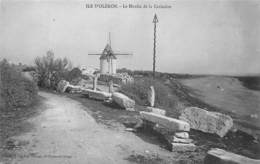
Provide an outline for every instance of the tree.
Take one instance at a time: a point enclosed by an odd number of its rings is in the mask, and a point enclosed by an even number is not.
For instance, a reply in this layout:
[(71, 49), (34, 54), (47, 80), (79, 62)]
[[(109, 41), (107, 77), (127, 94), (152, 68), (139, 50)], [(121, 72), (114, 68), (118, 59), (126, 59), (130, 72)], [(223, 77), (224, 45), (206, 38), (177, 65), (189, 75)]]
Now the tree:
[(70, 82), (75, 79), (81, 77), (82, 73), (80, 69), (76, 67), (74, 68), (69, 72), (68, 73), (67, 77), (66, 75), (66, 80)]
[(55, 89), (57, 85), (60, 80), (64, 79), (67, 73), (70, 70), (71, 66), (71, 62), (66, 58), (62, 58), (64, 59), (59, 58), (55, 59), (54, 54), (51, 50), (48, 50), (46, 56), (38, 57), (35, 60), (36, 70), (38, 78), (38, 84), (40, 87), (51, 88)]

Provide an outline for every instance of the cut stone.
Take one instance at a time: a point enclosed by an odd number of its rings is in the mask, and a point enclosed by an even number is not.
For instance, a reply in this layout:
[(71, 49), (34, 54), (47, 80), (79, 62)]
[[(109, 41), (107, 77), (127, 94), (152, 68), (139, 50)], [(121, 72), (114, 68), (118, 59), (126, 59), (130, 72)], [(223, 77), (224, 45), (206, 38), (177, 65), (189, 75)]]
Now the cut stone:
[(96, 91), (97, 86), (97, 82), (98, 78), (96, 75), (93, 79), (93, 90)]
[(66, 92), (73, 93), (80, 93), (81, 91), (81, 87), (80, 86), (68, 85), (66, 89)]
[(129, 110), (131, 110), (129, 109), (133, 110), (135, 106), (135, 101), (131, 99), (125, 95), (121, 93), (117, 92), (113, 92), (115, 93), (112, 93), (112, 100), (122, 108)]
[(181, 152), (194, 151), (196, 150), (196, 146), (192, 143), (184, 144), (186, 143), (171, 143), (172, 148), (170, 149), (174, 152)]
[(192, 141), (192, 139), (188, 139), (178, 138), (174, 136), (174, 132), (169, 131), (164, 127), (157, 124), (154, 127), (153, 125), (153, 130), (156, 131), (156, 132), (161, 134), (166, 141), (170, 144), (173, 142), (180, 143), (191, 143)]
[(225, 136), (226, 133), (231, 129), (233, 125), (233, 121), (231, 117), (227, 115), (216, 112), (211, 112), (195, 107), (189, 107), (184, 110), (179, 118), (184, 121), (188, 122), (190, 125), (192, 129), (194, 129), (202, 131), (208, 133), (214, 133), (220, 136), (221, 137)]
[(150, 86), (150, 87), (147, 94), (148, 96), (148, 98), (149, 106), (154, 107), (155, 101), (155, 91), (153, 86)]
[(192, 139), (188, 139), (178, 138), (174, 136), (173, 137), (173, 138), (172, 142), (179, 143), (191, 143), (193, 140)]
[(257, 160), (253, 159), (240, 155), (229, 152), (226, 151), (221, 149), (216, 148), (209, 150), (204, 160), (204, 164), (259, 164), (260, 162), (260, 160)]
[(161, 115), (165, 115), (166, 113), (166, 111), (162, 109), (151, 107), (147, 107), (148, 111), (151, 112)]
[(176, 132), (175, 135), (178, 139), (179, 138), (188, 139), (189, 137), (189, 133), (187, 132)]
[(153, 113), (149, 112), (142, 112), (144, 111), (140, 112), (141, 118), (160, 125), (165, 127), (166, 128), (170, 131), (174, 132), (183, 131), (188, 131), (190, 130), (190, 126), (187, 122), (180, 120), (168, 117)]
[(106, 100), (110, 98), (111, 98), (111, 93), (99, 91), (96, 91), (88, 89), (86, 89), (82, 90), (83, 95), (84, 94), (86, 94), (90, 97), (88, 98), (91, 98), (99, 100)]
[(162, 135), (165, 140), (166, 140), (168, 144), (171, 144), (173, 142), (174, 132), (170, 131), (168, 131), (170, 130), (164, 127), (159, 125), (160, 124), (156, 124), (152, 127), (153, 129), (153, 130)]

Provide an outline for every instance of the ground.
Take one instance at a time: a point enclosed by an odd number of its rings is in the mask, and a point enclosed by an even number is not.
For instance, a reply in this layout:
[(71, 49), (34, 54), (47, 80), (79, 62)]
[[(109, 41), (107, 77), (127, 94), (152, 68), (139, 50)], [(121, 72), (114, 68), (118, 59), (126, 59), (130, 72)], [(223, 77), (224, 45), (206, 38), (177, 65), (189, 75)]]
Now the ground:
[[(193, 130), (190, 131), (190, 138), (193, 139), (197, 148), (195, 152), (171, 152), (167, 150), (167, 145), (160, 135), (145, 129), (138, 129), (136, 132), (126, 131), (126, 128), (131, 128), (140, 120), (138, 111), (146, 108), (136, 105), (136, 112), (125, 111), (112, 104), (89, 99), (80, 94), (58, 94), (54, 92), (44, 91), (39, 91), (39, 101), (30, 108), (22, 109), (17, 109), (14, 116), (12, 111), (8, 114), (0, 113), (1, 118), (0, 121), (0, 164), (5, 163), (24, 163), (26, 164), (35, 163), (135, 163), (159, 164), (160, 163), (202, 163), (207, 151), (211, 148), (220, 148), (252, 158), (260, 159), (260, 147), (259, 140), (256, 140), (252, 137), (241, 132), (229, 132), (224, 138), (220, 138), (216, 135), (208, 134)], [(221, 107), (221, 112), (226, 112), (232, 114), (232, 110), (225, 110), (225, 104), (230, 105), (229, 102), (234, 105), (233, 101), (242, 102), (250, 101), (256, 105), (259, 101), (249, 98), (252, 95), (240, 93), (250, 93), (245, 88), (236, 90), (242, 92), (232, 92), (238, 94), (230, 94), (233, 87), (238, 85), (229, 85), (229, 78), (223, 81), (216, 83), (216, 79), (193, 78), (195, 79), (187, 79), (181, 82), (190, 87), (194, 91), (186, 90), (181, 85), (178, 91), (185, 91), (185, 94), (178, 92), (179, 96), (195, 105), (217, 110)], [(250, 102), (239, 106), (233, 106), (233, 110), (239, 107), (238, 111), (245, 109), (250, 106)], [(167, 109), (168, 114), (175, 113), (173, 109)], [(170, 84), (168, 89), (176, 92), (176, 87), (172, 89)], [(253, 113), (259, 111), (252, 108)], [(233, 84), (236, 83), (233, 79)]]
[(29, 164), (54, 163), (96, 163), (129, 163), (141, 161), (149, 163), (149, 158), (153, 158), (152, 162), (166, 163), (171, 160), (172, 156), (170, 152), (154, 144), (145, 141), (141, 138), (131, 132), (125, 131), (125, 128), (121, 124), (116, 125), (116, 128), (110, 128), (103, 124), (96, 122), (89, 112), (89, 110), (78, 102), (67, 97), (42, 91), (38, 94), (44, 99), (42, 104), (45, 109), (37, 115), (25, 120), (29, 124), (31, 125), (28, 131), (12, 137), (7, 140), (6, 145), (5, 154), (2, 154), (2, 162), (9, 163)]

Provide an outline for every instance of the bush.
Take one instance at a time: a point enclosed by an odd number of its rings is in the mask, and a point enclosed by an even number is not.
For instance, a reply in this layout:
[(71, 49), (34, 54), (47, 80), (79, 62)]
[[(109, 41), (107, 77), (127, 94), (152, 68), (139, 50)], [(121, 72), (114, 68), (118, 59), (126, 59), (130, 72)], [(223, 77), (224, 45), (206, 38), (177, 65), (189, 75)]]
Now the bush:
[(77, 67), (73, 68), (71, 71), (67, 72), (69, 73), (67, 74), (65, 79), (70, 82), (74, 80), (75, 79), (80, 79), (82, 74), (81, 70), (78, 68)]
[(57, 85), (58, 84), (60, 80), (66, 79), (66, 76), (71, 67), (70, 61), (68, 59), (64, 58), (63, 59), (59, 58), (55, 59), (54, 57), (54, 53), (52, 51), (48, 51), (46, 55), (46, 56), (41, 57), (37, 57), (35, 60), (35, 64), (36, 66), (35, 68), (37, 73), (38, 81), (38, 86), (46, 88), (56, 89)]
[(22, 107), (30, 105), (33, 103), (37, 95), (37, 88), (36, 84), (25, 77), (17, 70), (12, 66), (8, 64), (9, 63), (5, 60), (0, 63), (0, 91), (2, 102), (2, 107), (13, 108)]
[(122, 85), (120, 91), (136, 101), (139, 105), (147, 105), (148, 103), (148, 91), (150, 87), (150, 86), (154, 86), (155, 92), (155, 106), (160, 107), (171, 107), (175, 106), (176, 102), (175, 96), (170, 93), (172, 92), (168, 90), (170, 89), (159, 80), (154, 79), (150, 78), (144, 78), (142, 79), (138, 79), (136, 80), (132, 83)]

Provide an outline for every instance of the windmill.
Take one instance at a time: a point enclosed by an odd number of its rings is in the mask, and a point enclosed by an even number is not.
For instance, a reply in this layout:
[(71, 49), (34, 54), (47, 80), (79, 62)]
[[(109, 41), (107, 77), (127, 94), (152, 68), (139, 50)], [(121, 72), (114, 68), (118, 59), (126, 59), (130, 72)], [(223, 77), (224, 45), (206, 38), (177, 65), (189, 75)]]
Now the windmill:
[(117, 65), (117, 57), (115, 56), (122, 55), (131, 55), (133, 54), (114, 53), (111, 46), (111, 37), (109, 32), (109, 42), (105, 47), (102, 53), (100, 54), (87, 54), (90, 55), (99, 55), (100, 57), (100, 73), (103, 74), (116, 74)]

